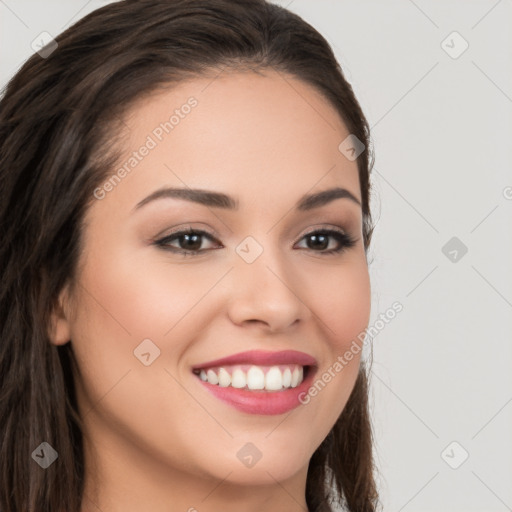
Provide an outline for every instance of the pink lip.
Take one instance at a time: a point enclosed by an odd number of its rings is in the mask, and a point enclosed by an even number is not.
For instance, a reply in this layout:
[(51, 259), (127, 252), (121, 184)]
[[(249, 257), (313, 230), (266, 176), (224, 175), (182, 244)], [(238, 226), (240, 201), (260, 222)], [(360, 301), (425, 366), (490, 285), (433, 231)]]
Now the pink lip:
[(237, 354), (195, 366), (194, 371), (203, 368), (218, 367), (224, 365), (247, 364), (264, 365), (297, 364), (308, 367), (306, 376), (301, 384), (295, 388), (290, 388), (280, 391), (252, 390), (217, 386), (201, 380), (197, 377), (199, 383), (203, 385), (212, 395), (240, 411), (251, 414), (268, 415), (283, 414), (301, 405), (299, 398), (304, 396), (311, 385), (317, 369), (317, 362), (313, 357), (301, 352), (291, 350), (282, 352), (250, 351)]
[(247, 364), (260, 365), (264, 366), (290, 364), (296, 364), (304, 366), (317, 366), (316, 359), (305, 353), (293, 350), (289, 350), (277, 352), (254, 350), (236, 354), (197, 365), (192, 368), (194, 370), (215, 367), (224, 365)]

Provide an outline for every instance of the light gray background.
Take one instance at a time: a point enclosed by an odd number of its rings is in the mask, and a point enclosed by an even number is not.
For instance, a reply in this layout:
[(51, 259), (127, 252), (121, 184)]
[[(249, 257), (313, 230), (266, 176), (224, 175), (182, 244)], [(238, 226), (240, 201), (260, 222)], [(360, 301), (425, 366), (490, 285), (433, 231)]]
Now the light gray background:
[[(381, 497), (385, 512), (512, 511), (512, 235), (512, 1), (355, 0), (284, 0), (276, 2), (301, 15), (329, 40), (371, 124), (376, 161), (373, 173), (373, 209), (377, 226), (371, 250), (371, 271), (373, 296), (371, 324), (397, 300), (405, 307), (374, 339), (374, 363), (372, 373), (372, 401)], [(32, 52), (31, 43), (43, 30), (55, 35), (89, 12), (110, 2), (78, 0), (0, 0), (0, 83), (1, 87)], [(455, 235), (469, 250), (445, 255), (442, 248)], [(457, 31), (470, 47), (456, 59), (445, 51), (457, 52), (463, 43), (452, 32)], [(470, 456), (456, 469), (450, 468), (460, 463), (465, 452)]]

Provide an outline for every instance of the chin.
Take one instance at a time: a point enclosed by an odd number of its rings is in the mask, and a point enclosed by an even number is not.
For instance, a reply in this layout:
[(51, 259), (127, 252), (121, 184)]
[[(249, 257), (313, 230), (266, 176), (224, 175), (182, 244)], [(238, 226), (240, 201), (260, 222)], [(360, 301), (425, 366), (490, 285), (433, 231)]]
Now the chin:
[[(229, 474), (226, 480), (235, 484), (265, 485), (272, 484), (276, 481), (285, 481), (293, 477), (302, 471), (307, 472), (310, 459), (314, 451), (307, 443), (292, 442), (288, 436), (288, 443), (272, 441), (272, 434), (266, 440), (267, 432), (258, 439), (254, 438), (253, 442), (244, 440), (243, 442), (236, 441), (233, 455), (229, 455), (224, 451), (211, 461), (215, 466), (214, 472), (217, 479), (224, 479)], [(219, 462), (224, 458), (224, 463)]]

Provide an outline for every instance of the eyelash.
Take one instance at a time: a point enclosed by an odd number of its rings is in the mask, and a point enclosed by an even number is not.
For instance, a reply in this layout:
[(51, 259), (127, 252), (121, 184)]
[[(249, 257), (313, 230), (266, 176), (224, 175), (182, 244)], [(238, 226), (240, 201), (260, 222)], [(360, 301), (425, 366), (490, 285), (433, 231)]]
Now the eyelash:
[[(154, 244), (163, 249), (175, 253), (183, 255), (184, 257), (196, 255), (211, 249), (190, 251), (192, 250), (177, 249), (168, 245), (171, 240), (178, 239), (184, 235), (201, 235), (213, 241), (216, 241), (211, 234), (205, 231), (198, 229), (187, 229), (172, 233), (161, 239), (154, 242)], [(313, 252), (318, 252), (322, 255), (331, 255), (341, 253), (345, 250), (355, 245), (357, 241), (349, 235), (339, 230), (325, 228), (327, 229), (319, 229), (305, 234), (300, 240), (309, 236), (321, 234), (335, 238), (339, 242), (339, 247), (335, 249), (316, 251), (312, 249), (306, 249)]]

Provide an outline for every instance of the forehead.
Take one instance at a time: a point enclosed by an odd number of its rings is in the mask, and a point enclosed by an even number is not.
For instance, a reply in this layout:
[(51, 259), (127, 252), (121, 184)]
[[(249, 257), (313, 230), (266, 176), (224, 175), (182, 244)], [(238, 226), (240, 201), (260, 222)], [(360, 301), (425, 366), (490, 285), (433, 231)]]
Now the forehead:
[(241, 203), (255, 201), (261, 206), (261, 197), (280, 199), (285, 191), (293, 200), (310, 190), (342, 185), (360, 198), (357, 162), (348, 160), (338, 149), (340, 143), (350, 135), (337, 111), (315, 88), (289, 75), (269, 69), (261, 75), (253, 72), (224, 72), (217, 75), (189, 80), (141, 99), (127, 113), (124, 120), (127, 127), (124, 151), (118, 165), (127, 171), (115, 191), (118, 201), (126, 200), (133, 206), (145, 195), (164, 185), (219, 190), (240, 197)]

